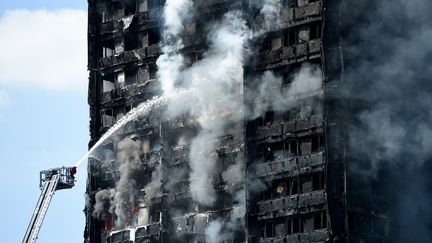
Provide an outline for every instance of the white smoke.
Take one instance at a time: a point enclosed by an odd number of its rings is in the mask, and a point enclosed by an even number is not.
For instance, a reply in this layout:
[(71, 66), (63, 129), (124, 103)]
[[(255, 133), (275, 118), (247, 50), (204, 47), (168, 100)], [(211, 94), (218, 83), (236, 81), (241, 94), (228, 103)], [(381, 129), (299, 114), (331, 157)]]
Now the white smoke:
[(210, 48), (205, 54), (205, 58), (195, 63), (191, 68), (184, 70), (182, 74), (184, 78), (183, 83), (190, 91), (190, 95), (181, 97), (179, 101), (170, 103), (168, 107), (168, 116), (174, 117), (186, 112), (196, 119), (201, 129), (197, 136), (192, 141), (190, 155), (190, 187), (192, 198), (203, 205), (212, 205), (216, 200), (216, 194), (213, 184), (213, 179), (217, 158), (213, 153), (219, 144), (213, 142), (228, 132), (229, 124), (234, 124), (243, 119), (243, 105), (242, 101), (243, 85), (243, 65), (247, 42), (251, 35), (239, 12), (233, 12), (225, 15), (225, 21), (216, 27), (214, 31), (209, 34)]
[(206, 238), (206, 242), (209, 243), (219, 243), (222, 235), (222, 229), (224, 222), (220, 220), (216, 220), (211, 222), (210, 222), (205, 231)]
[(156, 63), (158, 67), (157, 75), (165, 95), (173, 94), (176, 81), (179, 79), (181, 70), (184, 68), (184, 57), (178, 52), (183, 46), (183, 42), (180, 34), (184, 28), (183, 21), (190, 13), (192, 6), (192, 1), (188, 0), (167, 0), (164, 10), (164, 25), (162, 47), (161, 47), (163, 54), (160, 55)]
[(322, 76), (320, 66), (305, 63), (301, 67), (300, 71), (294, 74), (293, 81), (285, 86), (284, 87), (282, 77), (275, 76), (275, 74), (269, 71), (265, 72), (262, 76), (255, 80), (256, 86), (249, 88), (247, 100), (253, 103), (249, 116), (250, 120), (263, 115), (266, 111), (270, 110), (276, 112), (284, 112), (298, 105), (300, 101), (308, 98), (315, 97), (321, 93), (322, 93)]
[(243, 155), (244, 151), (240, 151), (240, 153), (236, 156), (235, 160), (235, 164), (230, 165), (223, 173), (222, 171), (222, 178), (226, 185), (226, 190), (231, 193), (235, 193), (239, 186), (245, 183), (245, 159)]
[(206, 242), (222, 242), (231, 238), (232, 236), (232, 232), (234, 232), (245, 226), (244, 218), (246, 214), (246, 192), (244, 189), (237, 192), (235, 196), (235, 202), (236, 202), (233, 206), (232, 210), (228, 219), (217, 219), (213, 221), (208, 224), (205, 230), (206, 238)]
[(263, 2), (263, 6), (260, 11), (260, 12), (263, 17), (263, 25), (258, 33), (266, 33), (264, 32), (275, 30), (280, 28), (281, 24), (281, 11), (282, 7), (281, 0), (264, 0)]
[(162, 172), (160, 164), (153, 169), (151, 180), (144, 188), (146, 199), (149, 200), (155, 198), (156, 195), (160, 192), (162, 183)]

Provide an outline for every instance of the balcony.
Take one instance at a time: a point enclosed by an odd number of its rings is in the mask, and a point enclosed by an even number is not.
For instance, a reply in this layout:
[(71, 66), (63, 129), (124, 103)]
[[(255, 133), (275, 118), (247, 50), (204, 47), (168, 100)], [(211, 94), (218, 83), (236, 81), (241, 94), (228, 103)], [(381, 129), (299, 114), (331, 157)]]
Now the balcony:
[(283, 124), (274, 124), (262, 127), (258, 127), (256, 133), (256, 137), (257, 141), (262, 142), (269, 143), (273, 143), (278, 142), (283, 140)]
[(136, 29), (142, 30), (146, 29), (155, 28), (159, 26), (160, 24), (157, 19), (160, 14), (161, 9), (154, 9), (149, 12), (143, 12), (128, 16), (118, 19), (103, 23), (100, 24), (100, 29), (99, 34), (103, 36), (104, 35), (111, 35), (129, 28), (132, 24)]
[(240, 7), (239, 1), (229, 0), (215, 0), (211, 1), (205, 0), (197, 0), (193, 3), (199, 11), (197, 11), (201, 14), (202, 14), (206, 15), (214, 13), (223, 13), (227, 12), (231, 9), (235, 8), (235, 6)]
[(296, 214), (303, 213), (307, 213), (311, 212), (314, 207), (321, 205), (325, 203), (326, 196), (324, 189), (319, 191), (315, 191), (308, 193), (293, 195), (265, 201), (258, 202), (258, 219), (268, 219), (278, 217), (283, 217), (290, 216)]
[(285, 158), (278, 161), (270, 162), (264, 162), (256, 165), (256, 173), (258, 177), (266, 177), (271, 176), (275, 177), (279, 175), (292, 176), (296, 176), (301, 173), (305, 173), (321, 171), (324, 169), (324, 153), (322, 152), (320, 153), (304, 156)]
[(201, 33), (196, 33), (198, 34), (189, 35), (185, 34), (183, 38), (184, 49), (185, 48), (193, 46), (196, 46), (205, 43), (206, 39), (206, 35)]
[[(323, 10), (321, 2), (313, 2), (304, 6), (292, 8), (286, 7), (282, 7), (280, 15), (281, 24), (280, 29), (284, 29), (304, 24), (311, 22), (320, 20), (322, 16), (322, 12)], [(258, 15), (255, 19), (255, 24), (258, 28), (262, 28), (264, 21), (263, 16)]]
[(177, 146), (173, 148), (173, 154), (172, 158), (175, 165), (185, 165), (189, 158), (189, 145), (180, 145), (182, 146)]
[(273, 143), (280, 142), (285, 139), (293, 137), (300, 137), (305, 136), (312, 135), (312, 133), (322, 133), (323, 121), (323, 117), (320, 115), (314, 115), (305, 119), (301, 119), (290, 121), (267, 125), (258, 127), (256, 130), (256, 140), (258, 144), (267, 143)]
[(138, 227), (135, 232), (135, 242), (138, 243), (150, 242), (151, 238), (152, 239), (154, 240), (158, 238), (161, 231), (161, 227), (160, 223), (154, 223), (156, 224), (151, 224), (144, 226)]
[(293, 9), (293, 19), (296, 21), (308, 19), (322, 15), (321, 14), (323, 9), (320, 1), (316, 1), (318, 2), (313, 2), (304, 6), (298, 7)]
[(301, 233), (285, 236), (271, 238), (263, 239), (260, 240), (260, 243), (283, 243), (287, 242), (292, 243), (301, 243), (324, 242), (328, 242), (329, 238), (330, 238), (329, 233), (327, 229), (324, 229), (320, 230), (315, 230), (311, 232), (305, 233)]
[[(103, 108), (109, 108), (113, 107), (115, 103), (126, 103), (126, 101), (133, 103), (134, 102), (138, 104), (146, 100), (150, 99), (159, 93), (157, 85), (153, 79), (144, 83), (140, 83), (132, 85), (128, 85), (122, 88), (119, 87), (110, 91), (102, 93), (99, 97), (99, 102)], [(125, 98), (128, 97), (128, 99)]]
[(321, 48), (321, 39), (316, 39), (301, 44), (297, 44), (293, 46), (283, 47), (273, 50), (262, 53), (258, 55), (255, 60), (255, 64), (258, 69), (270, 69), (282, 66), (305, 61), (306, 60), (316, 58), (320, 56)]
[(158, 44), (155, 44), (150, 46), (133, 50), (124, 52), (119, 54), (106, 57), (99, 59), (99, 67), (102, 69), (107, 68), (113, 66), (129, 63), (134, 61), (138, 61), (143, 59), (151, 57), (155, 57), (161, 54), (161, 50)]
[(305, 132), (312, 130), (316, 130), (323, 127), (323, 117), (320, 115), (315, 115), (305, 119), (301, 119), (289, 122), (283, 124), (283, 128), (284, 138), (287, 138), (293, 136), (296, 134), (295, 136), (308, 135), (310, 135)]

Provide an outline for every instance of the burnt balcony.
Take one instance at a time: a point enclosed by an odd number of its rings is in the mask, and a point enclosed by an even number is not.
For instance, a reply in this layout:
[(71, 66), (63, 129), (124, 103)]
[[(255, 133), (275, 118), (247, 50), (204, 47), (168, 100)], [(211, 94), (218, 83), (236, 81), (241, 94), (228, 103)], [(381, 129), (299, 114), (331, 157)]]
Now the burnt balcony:
[(283, 243), (287, 242), (292, 243), (307, 243), (318, 242), (316, 243), (324, 242), (328, 242), (329, 238), (329, 233), (327, 229), (322, 229), (320, 230), (313, 230), (312, 232), (304, 233), (299, 233), (285, 236), (277, 237), (272, 238), (260, 239), (260, 243)]
[(146, 100), (150, 99), (159, 93), (158, 89), (154, 86), (156, 86), (155, 82), (152, 80), (147, 82), (134, 85), (129, 85), (125, 87), (121, 88), (119, 87), (112, 90), (103, 93), (99, 96), (100, 98), (99, 102), (103, 108), (110, 108), (116, 105), (116, 104), (129, 102), (138, 104)]
[(205, 43), (206, 39), (206, 35), (201, 33), (196, 33), (198, 34), (188, 35), (184, 35), (183, 39), (183, 43), (185, 48), (187, 47), (196, 46)]
[[(320, 115), (315, 115), (305, 119), (300, 119), (283, 124), (283, 128), (284, 138), (288, 138), (294, 135), (299, 136), (299, 133), (304, 133), (308, 131), (314, 130), (318, 130), (323, 127), (323, 117)], [(309, 134), (305, 134), (303, 135), (307, 135)]]
[(274, 177), (282, 175), (289, 176), (296, 176), (302, 173), (307, 173), (321, 171), (324, 169), (324, 165), (325, 161), (323, 152), (305, 156), (289, 157), (283, 158), (276, 161), (268, 162), (263, 162), (256, 165), (256, 175), (259, 177), (267, 177), (272, 176)]
[(320, 57), (321, 53), (321, 39), (316, 39), (307, 42), (290, 46), (283, 47), (269, 51), (264, 52), (258, 55), (255, 60), (255, 64), (258, 69), (269, 69), (291, 64), (296, 63), (315, 58)]
[(205, 0), (197, 0), (193, 3), (199, 11), (200, 14), (204, 14), (206, 15), (214, 13), (222, 13), (227, 12), (231, 9), (236, 6), (240, 6), (239, 1), (231, 0), (215, 0), (211, 1)]
[(151, 57), (155, 57), (161, 54), (161, 50), (158, 44), (155, 44), (150, 46), (142, 48), (136, 49), (107, 57), (99, 59), (99, 67), (103, 69), (106, 68), (113, 66), (129, 63), (134, 61), (138, 61), (143, 59)]
[(299, 20), (309, 19), (315, 17), (320, 16), (323, 10), (322, 4), (320, 1), (316, 1), (308, 4), (307, 5), (295, 8), (293, 8), (293, 16), (294, 20), (298, 21)]
[[(322, 3), (318, 1), (319, 2), (313, 2), (308, 4), (304, 6), (287, 8), (288, 7), (281, 8), (281, 19), (280, 17), (281, 24), (280, 29), (290, 28), (291, 27), (315, 21), (321, 19), (323, 10)], [(263, 24), (263, 20), (264, 22), (263, 16), (259, 15), (255, 19), (255, 25), (260, 29)]]
[(135, 240), (134, 242), (140, 243), (149, 242), (153, 242), (159, 238), (160, 233), (162, 229), (160, 223), (154, 223), (156, 224), (151, 224), (140, 227), (136, 229), (135, 234)]
[(298, 137), (312, 135), (312, 133), (322, 133), (323, 121), (323, 117), (320, 115), (313, 115), (308, 118), (266, 125), (257, 127), (256, 134), (256, 140), (258, 144), (267, 143), (276, 143), (292, 137)]
[(181, 146), (177, 146), (173, 148), (173, 154), (172, 158), (175, 165), (183, 165), (188, 161), (189, 157), (189, 146), (187, 145), (183, 145)]
[(279, 142), (283, 140), (283, 129), (284, 125), (282, 124), (272, 124), (270, 125), (265, 126), (261, 127), (258, 127), (256, 133), (256, 138), (258, 142), (272, 143)]
[(283, 217), (290, 216), (295, 214), (304, 213), (310, 213), (314, 207), (321, 205), (325, 203), (326, 195), (324, 190), (323, 190), (289, 196), (258, 202), (258, 215), (259, 219), (268, 219), (278, 217)]
[(129, 28), (130, 26), (134, 26), (135, 29), (143, 30), (158, 27), (160, 24), (158, 20), (158, 16), (160, 16), (161, 9), (153, 9), (153, 10), (145, 12), (138, 13), (118, 19), (103, 23), (100, 24), (100, 29), (99, 34), (103, 36), (104, 35), (111, 35)]

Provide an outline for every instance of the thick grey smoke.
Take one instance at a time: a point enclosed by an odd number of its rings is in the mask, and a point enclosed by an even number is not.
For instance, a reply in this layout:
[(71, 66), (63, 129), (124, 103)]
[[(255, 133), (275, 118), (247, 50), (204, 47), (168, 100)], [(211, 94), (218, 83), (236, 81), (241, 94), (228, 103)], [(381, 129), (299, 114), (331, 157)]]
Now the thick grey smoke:
[(161, 166), (159, 165), (154, 168), (153, 169), (151, 180), (144, 188), (145, 195), (147, 199), (153, 199), (159, 193), (160, 193), (162, 182), (162, 175)]
[(183, 84), (191, 93), (187, 96), (183, 96), (168, 106), (168, 117), (174, 117), (187, 113), (193, 117), (200, 126), (200, 133), (192, 140), (190, 154), (190, 187), (192, 198), (203, 205), (212, 205), (216, 199), (216, 195), (213, 183), (217, 156), (213, 154), (219, 144), (211, 142), (228, 133), (228, 124), (234, 124), (243, 118), (243, 105), (242, 101), (243, 83), (243, 65), (246, 43), (250, 37), (250, 32), (239, 12), (226, 14), (224, 22), (216, 26), (214, 31), (209, 33), (210, 47), (205, 54), (205, 58), (197, 62), (191, 67), (183, 71)]
[[(430, 64), (432, 60), (432, 2), (427, 0), (384, 0), (380, 1), (351, 1), (341, 5), (342, 17), (347, 22), (344, 39), (346, 64), (344, 76), (350, 85), (346, 92), (349, 97), (365, 103), (367, 108), (360, 111), (357, 117), (358, 125), (349, 127), (351, 151), (360, 162), (351, 164), (352, 171), (360, 172), (365, 176), (378, 179), (389, 186), (384, 189), (396, 199), (396, 208), (393, 213), (400, 228), (389, 233), (394, 237), (393, 242), (432, 242), (432, 212), (431, 208), (432, 200), (430, 189), (432, 183), (430, 175), (432, 171), (431, 161), (432, 131), (432, 102), (431, 98), (432, 88), (432, 69)], [(391, 171), (392, 175), (383, 177), (381, 171)]]
[(118, 227), (124, 227), (125, 225), (131, 217), (131, 206), (135, 203), (137, 191), (136, 181), (134, 177), (135, 172), (142, 168), (140, 157), (142, 147), (139, 141), (135, 141), (130, 138), (126, 138), (117, 144), (117, 160), (120, 164), (119, 168), (120, 176), (119, 180), (116, 185), (114, 197), (113, 202), (115, 209), (115, 215), (118, 217), (114, 224)]
[(101, 190), (96, 193), (95, 198), (95, 202), (94, 207), (92, 212), (92, 216), (97, 218), (100, 219), (105, 219), (109, 216), (108, 212), (112, 213), (111, 202), (112, 202), (114, 198), (115, 190), (113, 189), (107, 189), (105, 190)]
[(256, 85), (249, 87), (247, 100), (253, 104), (249, 115), (249, 119), (254, 119), (262, 115), (269, 110), (276, 112), (284, 112), (298, 105), (303, 100), (313, 97), (318, 97), (322, 92), (322, 76), (320, 66), (306, 63), (302, 65), (301, 70), (294, 74), (293, 81), (287, 85), (283, 85), (282, 77), (275, 76), (275, 74), (269, 71), (266, 72), (254, 82), (258, 85)]
[(230, 166), (223, 172), (222, 173), (222, 178), (226, 185), (226, 190), (232, 194), (233, 194), (238, 190), (239, 186), (245, 183), (245, 169), (246, 171), (245, 164), (245, 159), (242, 151), (239, 150), (239, 152), (236, 157), (235, 159), (235, 163)]

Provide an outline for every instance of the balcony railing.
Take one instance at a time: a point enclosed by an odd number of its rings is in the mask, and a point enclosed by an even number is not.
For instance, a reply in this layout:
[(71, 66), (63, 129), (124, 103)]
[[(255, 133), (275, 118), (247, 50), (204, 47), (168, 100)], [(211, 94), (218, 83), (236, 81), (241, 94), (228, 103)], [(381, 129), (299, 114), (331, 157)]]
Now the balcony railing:
[(299, 44), (293, 46), (283, 47), (273, 50), (264, 52), (258, 55), (258, 56), (255, 60), (255, 64), (258, 66), (270, 65), (277, 66), (280, 64), (284, 65), (298, 62), (298, 61), (313, 57), (316, 55), (320, 55), (321, 49), (321, 39), (316, 39), (305, 43)]
[(320, 190), (307, 193), (283, 197), (270, 200), (262, 201), (258, 203), (258, 214), (260, 219), (266, 219), (276, 217), (280, 217), (293, 215), (298, 213), (302, 213), (308, 212), (309, 208), (325, 203), (325, 198), (326, 196), (324, 191)]
[(324, 152), (314, 154), (305, 156), (289, 157), (276, 161), (272, 162), (263, 162), (256, 165), (256, 173), (258, 177), (276, 176), (277, 175), (282, 174), (290, 176), (295, 176), (301, 173), (305, 173), (310, 172), (321, 170), (324, 168)]

